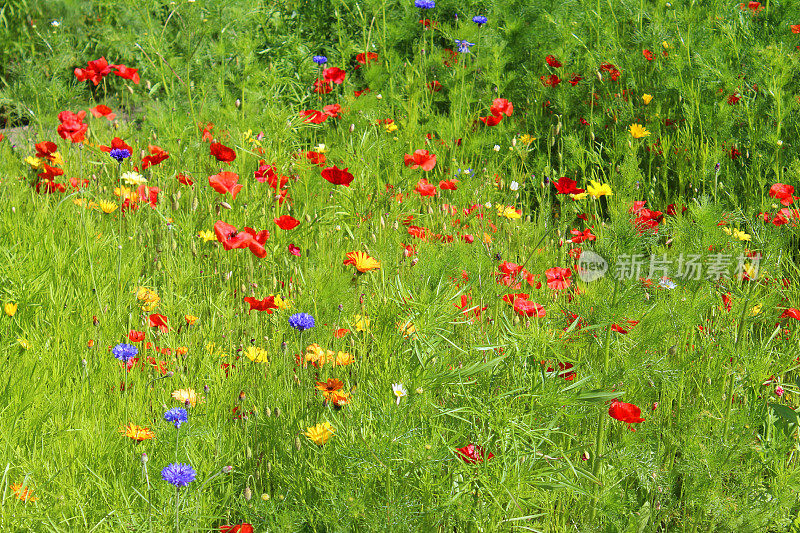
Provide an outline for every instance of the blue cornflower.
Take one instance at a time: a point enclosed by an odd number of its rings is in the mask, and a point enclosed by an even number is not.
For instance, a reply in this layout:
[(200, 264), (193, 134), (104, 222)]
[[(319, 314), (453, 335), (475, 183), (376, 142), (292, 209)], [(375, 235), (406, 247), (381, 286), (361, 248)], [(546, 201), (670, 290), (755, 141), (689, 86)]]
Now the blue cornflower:
[(135, 346), (123, 343), (119, 343), (111, 350), (114, 357), (123, 362), (126, 362), (138, 355), (138, 348)]
[(415, 7), (422, 9), (430, 9), (435, 8), (436, 4), (434, 0), (415, 0)]
[(131, 156), (130, 150), (122, 148), (115, 148), (110, 150), (109, 155), (113, 158), (119, 162)]
[(189, 464), (177, 463), (170, 464), (162, 470), (162, 478), (169, 483), (177, 487), (184, 487), (189, 483), (195, 480), (196, 476), (196, 472)]
[(188, 414), (185, 408), (174, 408), (170, 409), (164, 413), (164, 419), (170, 422), (174, 423), (175, 427), (179, 428), (182, 423), (188, 421)]
[(475, 43), (470, 43), (465, 40), (455, 40), (455, 42), (458, 46), (458, 52), (461, 53), (470, 53), (470, 47), (475, 45)]
[(472, 18), (472, 21), (480, 26), (481, 26), (486, 23), (487, 23), (488, 20), (486, 16), (481, 15), (477, 15)]
[(289, 320), (289, 324), (292, 328), (296, 329), (301, 332), (310, 329), (314, 327), (315, 323), (314, 318), (310, 314), (304, 313), (297, 313), (290, 316)]
[(313, 56), (312, 60), (319, 65), (323, 65), (324, 64), (328, 61), (326, 56), (322, 55), (316, 55), (314, 56)]

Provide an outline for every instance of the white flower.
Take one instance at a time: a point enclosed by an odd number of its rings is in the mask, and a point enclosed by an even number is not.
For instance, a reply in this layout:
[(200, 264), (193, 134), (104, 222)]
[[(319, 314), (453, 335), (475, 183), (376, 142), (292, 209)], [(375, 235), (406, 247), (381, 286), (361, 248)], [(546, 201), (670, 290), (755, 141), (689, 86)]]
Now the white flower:
[(143, 176), (135, 172), (128, 171), (122, 174), (121, 179), (128, 185), (135, 186), (142, 185), (147, 183), (147, 179)]
[(662, 277), (659, 284), (659, 287), (670, 290), (672, 290), (676, 288), (676, 283), (670, 279), (666, 277)]
[(404, 387), (402, 383), (393, 383), (392, 388), (393, 392), (396, 397), (396, 403), (399, 405), (401, 398), (407, 396), (407, 391), (405, 387)]
[(514, 181), (512, 181), (509, 186), (509, 187), (512, 191), (516, 191), (519, 189), (519, 185), (518, 182)]
[(494, 145), (493, 149), (494, 151), (498, 151), (500, 150), (500, 146), (498, 145)]
[(55, 27), (59, 27), (60, 25), (60, 21), (56, 20), (52, 20), (54, 21), (51, 21), (51, 26)]

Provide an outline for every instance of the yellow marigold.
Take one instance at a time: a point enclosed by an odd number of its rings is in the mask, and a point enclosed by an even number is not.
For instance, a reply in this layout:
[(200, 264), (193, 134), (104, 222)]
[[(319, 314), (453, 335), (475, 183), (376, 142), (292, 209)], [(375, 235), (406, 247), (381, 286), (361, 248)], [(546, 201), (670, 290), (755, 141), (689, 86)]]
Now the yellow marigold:
[(6, 303), (4, 306), (4, 311), (7, 316), (12, 317), (14, 316), (17, 311), (18, 307), (18, 303)]
[(592, 180), (586, 190), (587, 193), (596, 199), (602, 196), (609, 196), (613, 194), (611, 188), (609, 184), (601, 184), (593, 180)]
[(329, 422), (325, 422), (308, 428), (304, 435), (308, 437), (313, 443), (322, 446), (328, 442), (333, 435), (335, 431)]
[(125, 436), (137, 441), (141, 441), (153, 439), (155, 436), (154, 432), (148, 428), (139, 426), (131, 423), (127, 426), (122, 427), (119, 431)]
[(520, 140), (523, 144), (528, 145), (530, 145), (536, 138), (528, 134), (525, 134), (521, 135)]
[(630, 134), (635, 138), (642, 138), (650, 135), (650, 132), (643, 127), (642, 125), (638, 124), (632, 124), (629, 129)]
[(398, 126), (393, 122), (389, 123), (384, 123), (384, 127), (388, 133), (390, 133), (398, 130)]
[(649, 94), (643, 94), (642, 97), (642, 99), (645, 105), (649, 105), (653, 98), (653, 96)]
[(185, 318), (185, 320), (186, 324), (190, 326), (195, 324), (199, 319), (200, 318), (189, 314), (186, 314), (184, 318)]
[(182, 389), (176, 390), (172, 392), (172, 397), (183, 404), (189, 403), (190, 406), (193, 407), (198, 403), (203, 403), (202, 398), (198, 398), (195, 390), (190, 388), (188, 389)]
[(520, 211), (516, 210), (513, 206), (508, 206), (498, 205), (498, 216), (506, 218), (510, 220), (518, 219), (522, 216)]
[(116, 203), (105, 200), (99, 200), (97, 203), (98, 206), (104, 213), (109, 214), (115, 211), (118, 207)]
[(32, 491), (29, 487), (23, 485), (23, 483), (14, 483), (10, 487), (14, 494), (17, 499), (22, 500), (26, 502), (34, 502), (38, 500), (38, 497), (33, 496)]
[(218, 239), (217, 238), (213, 231), (207, 230), (202, 230), (198, 232), (198, 237), (204, 240), (204, 242), (214, 241)]
[(344, 383), (339, 380), (334, 378), (330, 378), (325, 382), (316, 382), (316, 389), (322, 392), (323, 397), (327, 399), (330, 395), (339, 391), (344, 387)]
[(354, 251), (346, 253), (347, 259), (342, 263), (345, 265), (353, 265), (359, 272), (363, 273), (380, 268), (380, 262), (363, 252)]
[(252, 361), (258, 363), (268, 363), (269, 361), (267, 352), (263, 349), (255, 346), (249, 346), (245, 352), (245, 356)]

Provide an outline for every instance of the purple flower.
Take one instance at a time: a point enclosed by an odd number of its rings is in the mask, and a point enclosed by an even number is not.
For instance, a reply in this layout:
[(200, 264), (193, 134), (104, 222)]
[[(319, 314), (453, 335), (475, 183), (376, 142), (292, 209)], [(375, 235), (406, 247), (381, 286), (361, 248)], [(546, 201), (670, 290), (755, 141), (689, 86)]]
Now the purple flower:
[(296, 329), (301, 332), (310, 329), (314, 327), (315, 323), (314, 318), (310, 314), (304, 313), (297, 313), (290, 316), (289, 320), (289, 324), (292, 328)]
[(130, 150), (122, 148), (115, 148), (110, 150), (109, 155), (113, 158), (119, 162), (131, 156)]
[(488, 20), (486, 16), (481, 15), (477, 15), (472, 18), (472, 21), (480, 26), (481, 26), (486, 23), (487, 23)]
[(313, 56), (312, 60), (319, 65), (323, 65), (324, 64), (328, 61), (326, 56), (322, 55), (316, 55), (314, 56)]
[(435, 8), (436, 4), (434, 0), (415, 0), (415, 7), (422, 9), (430, 9)]
[(175, 427), (179, 428), (182, 423), (188, 421), (188, 414), (185, 408), (174, 408), (165, 412), (164, 419), (170, 422), (174, 423)]
[(131, 359), (138, 355), (138, 348), (135, 346), (123, 343), (119, 343), (111, 350), (114, 357), (123, 362), (127, 363)]
[(458, 46), (458, 52), (461, 53), (470, 53), (470, 47), (475, 45), (474, 44), (476, 43), (472, 43), (465, 41), (467, 40), (455, 40), (455, 42)]
[(184, 487), (189, 483), (195, 480), (196, 476), (196, 472), (194, 470), (189, 464), (177, 463), (170, 464), (162, 470), (162, 478), (169, 483), (177, 487)]

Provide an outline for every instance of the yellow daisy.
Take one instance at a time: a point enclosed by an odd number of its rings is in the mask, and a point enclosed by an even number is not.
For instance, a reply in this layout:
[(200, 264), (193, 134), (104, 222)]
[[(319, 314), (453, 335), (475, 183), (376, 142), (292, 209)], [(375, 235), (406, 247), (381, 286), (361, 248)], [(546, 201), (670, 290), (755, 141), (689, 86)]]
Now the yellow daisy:
[(641, 125), (639, 124), (632, 124), (629, 129), (630, 134), (635, 138), (642, 138), (650, 135), (650, 132)]
[(329, 422), (325, 422), (308, 428), (304, 435), (308, 437), (311, 441), (319, 446), (326, 444), (333, 435), (335, 431)]

